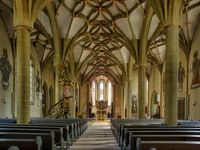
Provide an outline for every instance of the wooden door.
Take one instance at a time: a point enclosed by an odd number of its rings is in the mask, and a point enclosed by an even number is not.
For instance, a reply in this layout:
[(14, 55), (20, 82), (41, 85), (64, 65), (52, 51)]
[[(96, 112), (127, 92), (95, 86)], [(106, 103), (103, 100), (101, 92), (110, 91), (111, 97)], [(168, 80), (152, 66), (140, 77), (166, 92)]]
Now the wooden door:
[(178, 119), (185, 119), (185, 98), (182, 98), (178, 100)]

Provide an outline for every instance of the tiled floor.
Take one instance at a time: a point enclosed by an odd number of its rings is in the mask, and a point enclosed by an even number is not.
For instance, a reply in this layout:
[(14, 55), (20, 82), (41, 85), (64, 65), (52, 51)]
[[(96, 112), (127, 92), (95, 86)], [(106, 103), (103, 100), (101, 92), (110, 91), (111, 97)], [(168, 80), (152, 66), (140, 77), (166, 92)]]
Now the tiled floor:
[(92, 122), (94, 123), (89, 123), (89, 125), (87, 131), (76, 141), (74, 143), (70, 148), (70, 150), (120, 150), (120, 149), (114, 137), (110, 128), (110, 126), (109, 122)]

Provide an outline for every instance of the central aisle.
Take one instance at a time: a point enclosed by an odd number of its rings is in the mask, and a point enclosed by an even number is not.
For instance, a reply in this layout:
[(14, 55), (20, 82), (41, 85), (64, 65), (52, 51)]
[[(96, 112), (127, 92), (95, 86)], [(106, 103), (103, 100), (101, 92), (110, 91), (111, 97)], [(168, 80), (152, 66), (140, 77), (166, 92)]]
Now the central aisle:
[(120, 150), (120, 148), (117, 143), (110, 128), (110, 126), (109, 122), (97, 122), (91, 123), (89, 122), (88, 124), (88, 128), (86, 132), (78, 139), (73, 144), (70, 148), (70, 150)]

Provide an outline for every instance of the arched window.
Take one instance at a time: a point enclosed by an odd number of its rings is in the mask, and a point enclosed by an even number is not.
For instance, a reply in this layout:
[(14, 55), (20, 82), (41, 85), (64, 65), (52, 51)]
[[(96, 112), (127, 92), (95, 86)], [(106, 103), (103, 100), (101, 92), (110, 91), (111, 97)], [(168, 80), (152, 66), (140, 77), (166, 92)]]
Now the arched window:
[(104, 100), (104, 83), (102, 79), (100, 82), (100, 100)]
[(111, 106), (112, 98), (112, 85), (110, 81), (108, 83), (108, 90), (107, 88), (108, 92), (108, 106)]
[(95, 102), (101, 100), (108, 101), (108, 106), (111, 106), (111, 104), (113, 100), (113, 89), (111, 80), (107, 77), (103, 75), (102, 75), (95, 77), (91, 82), (91, 89), (90, 87), (91, 93), (92, 103), (94, 107), (96, 105)]
[(34, 101), (35, 97), (34, 95), (35, 91), (34, 93), (35, 88), (34, 87), (34, 74), (35, 70), (34, 67), (33, 62), (30, 58), (30, 103), (33, 104), (34, 104)]
[(92, 83), (92, 101), (93, 107), (95, 105), (96, 97), (95, 98), (96, 92), (96, 84), (94, 80)]

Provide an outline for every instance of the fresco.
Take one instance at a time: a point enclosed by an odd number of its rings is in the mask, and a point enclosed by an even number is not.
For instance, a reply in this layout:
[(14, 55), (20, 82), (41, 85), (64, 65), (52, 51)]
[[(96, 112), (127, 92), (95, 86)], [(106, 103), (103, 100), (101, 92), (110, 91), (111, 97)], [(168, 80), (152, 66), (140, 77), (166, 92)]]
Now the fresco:
[(183, 90), (183, 85), (185, 77), (185, 70), (183, 66), (182, 67), (182, 63), (180, 60), (178, 70), (178, 90), (181, 91)]
[(200, 87), (200, 59), (198, 57), (198, 53), (199, 52), (195, 51), (193, 56), (192, 69), (192, 79), (191, 88), (196, 88)]
[(0, 70), (2, 74), (2, 76), (1, 83), (3, 87), (3, 89), (7, 90), (9, 86), (9, 82), (10, 74), (12, 70), (12, 68), (8, 58), (7, 50), (5, 49), (3, 49), (3, 54), (0, 59)]

